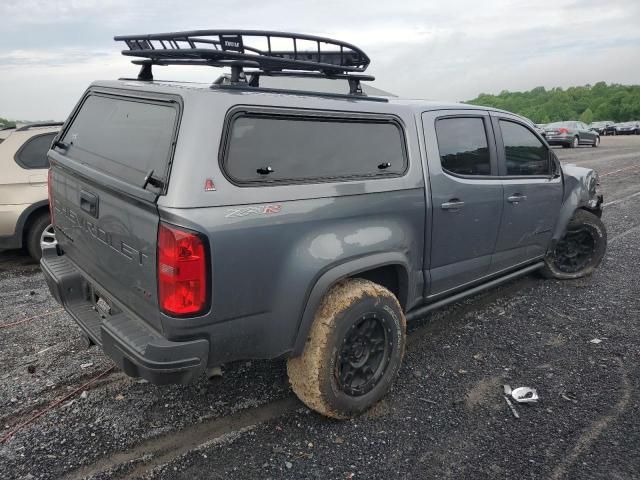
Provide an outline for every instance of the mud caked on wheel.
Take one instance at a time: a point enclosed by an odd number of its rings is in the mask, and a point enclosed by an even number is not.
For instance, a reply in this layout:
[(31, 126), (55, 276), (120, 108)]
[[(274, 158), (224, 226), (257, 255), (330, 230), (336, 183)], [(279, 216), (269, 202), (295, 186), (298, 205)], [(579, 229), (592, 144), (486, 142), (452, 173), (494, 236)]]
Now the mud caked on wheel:
[(287, 366), (289, 380), (296, 395), (309, 407), (326, 416), (341, 419), (350, 418), (366, 410), (382, 398), (389, 390), (399, 370), (404, 352), (406, 332), (406, 321), (398, 300), (389, 290), (375, 283), (362, 279), (349, 279), (340, 282), (332, 287), (323, 298), (316, 314), (302, 355), (289, 359)]
[(607, 240), (607, 234), (605, 226), (599, 217), (585, 210), (577, 210), (568, 225), (566, 233), (556, 244), (554, 249), (548, 253), (545, 259), (545, 264), (541, 271), (546, 278), (567, 279), (574, 279), (590, 275), (601, 262), (606, 252)]

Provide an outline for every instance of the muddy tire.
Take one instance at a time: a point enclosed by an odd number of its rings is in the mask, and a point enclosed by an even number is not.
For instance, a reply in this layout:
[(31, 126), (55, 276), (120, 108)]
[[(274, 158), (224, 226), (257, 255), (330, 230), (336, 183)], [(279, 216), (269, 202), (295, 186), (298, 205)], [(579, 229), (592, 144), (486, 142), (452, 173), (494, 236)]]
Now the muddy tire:
[(577, 210), (568, 225), (566, 234), (558, 241), (553, 251), (545, 257), (545, 264), (540, 273), (546, 278), (567, 279), (574, 279), (590, 275), (601, 263), (606, 251), (607, 243), (607, 233), (604, 224), (596, 215), (584, 210)]
[(40, 242), (42, 234), (48, 226), (50, 222), (48, 214), (41, 214), (31, 223), (25, 239), (27, 252), (34, 260), (39, 261), (42, 255), (42, 251)]
[(349, 279), (340, 282), (331, 288), (323, 298), (314, 319), (302, 355), (288, 359), (287, 369), (290, 383), (294, 392), (308, 407), (324, 415), (339, 419), (351, 418), (365, 411), (387, 394), (399, 370), (404, 353), (406, 333), (406, 321), (398, 300), (389, 290), (373, 282), (362, 279)]

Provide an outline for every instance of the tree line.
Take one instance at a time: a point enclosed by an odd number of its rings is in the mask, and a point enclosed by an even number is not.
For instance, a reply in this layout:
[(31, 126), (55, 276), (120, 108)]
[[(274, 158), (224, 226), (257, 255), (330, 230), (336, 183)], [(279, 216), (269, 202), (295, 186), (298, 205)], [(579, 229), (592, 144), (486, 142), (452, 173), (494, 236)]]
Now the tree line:
[(482, 93), (476, 98), (465, 103), (497, 108), (516, 113), (528, 118), (536, 123), (547, 123), (566, 120), (579, 120), (588, 123), (607, 120), (618, 122), (640, 120), (640, 85), (628, 85), (612, 84), (608, 85), (604, 82), (599, 82), (594, 85), (577, 86), (564, 89), (558, 87), (548, 90), (543, 87), (537, 87), (529, 91), (519, 92), (502, 91), (499, 95), (494, 95)]
[(13, 128), (16, 126), (15, 122), (0, 117), (0, 129), (7, 128)]

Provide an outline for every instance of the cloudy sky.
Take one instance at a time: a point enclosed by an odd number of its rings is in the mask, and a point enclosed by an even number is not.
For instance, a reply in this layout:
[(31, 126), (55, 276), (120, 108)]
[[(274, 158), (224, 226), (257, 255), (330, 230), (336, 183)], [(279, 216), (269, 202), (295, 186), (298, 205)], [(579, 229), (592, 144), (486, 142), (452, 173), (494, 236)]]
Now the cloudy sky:
[[(482, 92), (498, 93), (502, 90), (525, 90), (541, 85), (546, 87), (578, 85), (600, 81), (634, 84), (640, 83), (640, 0), (543, 0), (529, 1), (507, 0), (432, 0), (360, 1), (248, 0), (223, 2), (212, 0), (0, 0), (0, 116), (16, 119), (64, 119), (88, 84), (95, 79), (109, 79), (134, 75), (138, 70), (119, 54), (120, 48), (112, 39), (113, 35), (214, 28), (268, 29), (308, 33), (344, 39), (361, 47), (373, 59), (369, 71), (377, 77), (375, 85), (405, 97), (450, 100), (467, 100)], [(219, 74), (211, 69), (165, 67), (161, 77), (210, 82)]]

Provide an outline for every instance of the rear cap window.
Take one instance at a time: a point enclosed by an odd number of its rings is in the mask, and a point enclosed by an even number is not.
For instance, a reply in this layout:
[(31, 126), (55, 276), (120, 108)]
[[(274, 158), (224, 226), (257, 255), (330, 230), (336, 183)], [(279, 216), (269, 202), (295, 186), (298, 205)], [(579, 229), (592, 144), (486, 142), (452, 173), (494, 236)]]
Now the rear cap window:
[(170, 161), (174, 147), (179, 113), (178, 104), (173, 101), (159, 101), (142, 98), (134, 98), (94, 93), (88, 95), (62, 138), (62, 142), (68, 145), (66, 156), (102, 172), (136, 186), (143, 186), (145, 178), (152, 169), (154, 177), (166, 185)]

